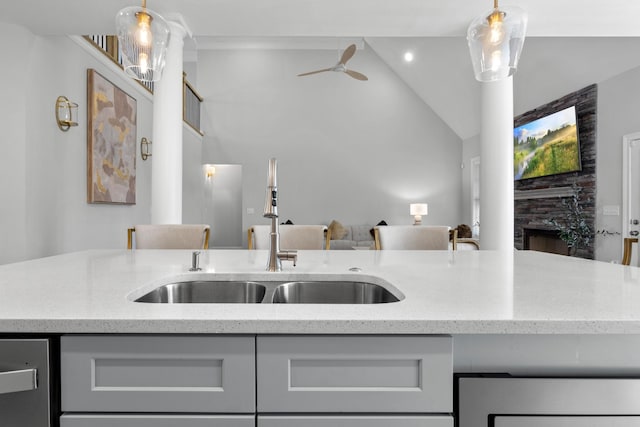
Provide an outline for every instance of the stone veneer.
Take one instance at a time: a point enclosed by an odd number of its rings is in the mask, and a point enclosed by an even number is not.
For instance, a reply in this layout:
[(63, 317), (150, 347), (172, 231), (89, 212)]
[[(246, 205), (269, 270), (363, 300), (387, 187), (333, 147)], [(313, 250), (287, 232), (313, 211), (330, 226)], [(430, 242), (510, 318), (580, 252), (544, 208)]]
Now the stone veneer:
[[(561, 187), (571, 187), (574, 183), (582, 187), (582, 202), (586, 216), (593, 230), (595, 230), (596, 172), (596, 136), (597, 114), (597, 85), (591, 85), (519, 116), (514, 119), (514, 128), (518, 126), (571, 106), (576, 105), (578, 135), (580, 146), (582, 171), (524, 180), (514, 182), (514, 187), (516, 191), (540, 190)], [(558, 197), (549, 197), (514, 200), (514, 244), (517, 249), (523, 249), (523, 228), (550, 228), (542, 221), (555, 217), (561, 220), (564, 216), (565, 208)], [(589, 247), (577, 250), (576, 256), (594, 259), (594, 249), (593, 244)]]

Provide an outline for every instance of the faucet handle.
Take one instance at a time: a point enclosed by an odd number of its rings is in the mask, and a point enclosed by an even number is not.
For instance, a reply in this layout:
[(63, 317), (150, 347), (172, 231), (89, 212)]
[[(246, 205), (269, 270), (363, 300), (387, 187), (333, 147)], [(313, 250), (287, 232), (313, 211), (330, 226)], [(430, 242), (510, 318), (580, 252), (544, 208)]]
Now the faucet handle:
[(277, 255), (278, 258), (282, 261), (293, 261), (293, 265), (295, 268), (297, 261), (297, 251), (280, 251)]

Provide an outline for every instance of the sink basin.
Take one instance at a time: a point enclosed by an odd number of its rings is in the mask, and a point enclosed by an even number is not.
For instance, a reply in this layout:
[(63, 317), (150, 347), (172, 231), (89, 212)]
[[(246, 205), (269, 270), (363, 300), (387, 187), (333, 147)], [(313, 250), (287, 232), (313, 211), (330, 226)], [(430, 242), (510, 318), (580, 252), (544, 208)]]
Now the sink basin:
[(272, 299), (273, 303), (329, 304), (373, 304), (395, 302), (400, 301), (397, 297), (383, 287), (375, 284), (365, 282), (345, 281), (298, 281), (285, 283), (276, 287)]
[(136, 302), (157, 303), (260, 303), (264, 297), (266, 291), (266, 287), (259, 283), (248, 281), (185, 281), (161, 286), (135, 300)]
[(397, 302), (405, 297), (399, 292), (394, 294), (384, 286), (372, 283), (365, 279), (335, 280), (328, 279), (312, 280), (280, 281), (240, 279), (236, 277), (231, 280), (217, 279), (176, 280), (160, 286), (132, 300), (141, 303), (164, 303), (173, 304), (196, 303), (238, 303), (245, 304), (249, 303), (276, 304), (373, 304)]

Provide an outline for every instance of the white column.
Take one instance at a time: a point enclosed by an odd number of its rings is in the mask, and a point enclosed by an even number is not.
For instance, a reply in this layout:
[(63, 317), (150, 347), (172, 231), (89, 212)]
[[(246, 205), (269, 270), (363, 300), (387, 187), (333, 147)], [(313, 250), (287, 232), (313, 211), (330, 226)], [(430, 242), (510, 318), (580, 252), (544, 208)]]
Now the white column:
[(481, 96), (481, 126), (480, 143), (481, 147), (480, 184), (480, 227), (482, 249), (493, 250), (505, 250), (512, 251), (514, 247), (514, 197), (513, 152), (513, 81), (511, 77), (495, 82), (482, 83)]
[(166, 56), (166, 63), (161, 79), (154, 85), (153, 116), (153, 137), (151, 219), (151, 224), (182, 224), (182, 153), (183, 149), (182, 134), (182, 122), (183, 98), (182, 94), (183, 76), (183, 50), (186, 31), (182, 25), (168, 21), (171, 33)]

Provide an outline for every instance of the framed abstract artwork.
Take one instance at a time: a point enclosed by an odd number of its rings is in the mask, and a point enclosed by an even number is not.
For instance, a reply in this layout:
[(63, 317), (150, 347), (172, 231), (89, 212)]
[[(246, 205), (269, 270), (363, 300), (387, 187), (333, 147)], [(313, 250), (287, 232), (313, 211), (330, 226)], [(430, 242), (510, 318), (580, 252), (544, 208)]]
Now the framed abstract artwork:
[(94, 70), (87, 69), (87, 78), (87, 203), (136, 204), (136, 145), (137, 131), (136, 127), (137, 111), (136, 100)]

